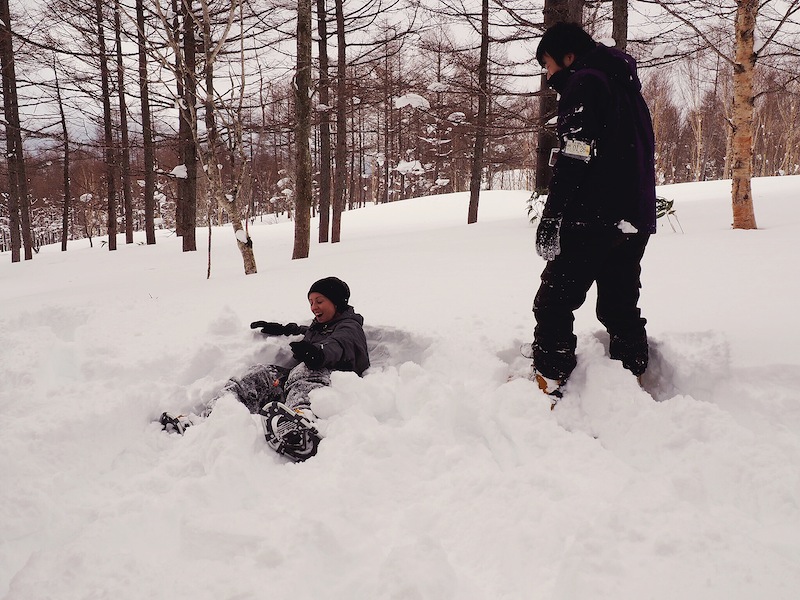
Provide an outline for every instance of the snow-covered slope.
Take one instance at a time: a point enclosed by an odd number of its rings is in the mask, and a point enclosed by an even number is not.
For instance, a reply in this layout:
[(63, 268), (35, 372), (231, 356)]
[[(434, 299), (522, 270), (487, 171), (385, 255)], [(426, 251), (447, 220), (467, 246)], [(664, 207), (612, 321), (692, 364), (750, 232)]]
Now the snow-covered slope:
[[(291, 262), (292, 224), (251, 226), (260, 273), (245, 278), (231, 229), (214, 230), (212, 278), (205, 280), (207, 253), (181, 254), (179, 240), (162, 231), (155, 246), (121, 244), (115, 253), (77, 241), (66, 254), (48, 246), (30, 263), (11, 264), (7, 254), (0, 257), (0, 597), (12, 600), (59, 599), (402, 599), (790, 599), (800, 590), (800, 327), (797, 311), (800, 218), (800, 176), (755, 181), (757, 231), (730, 231), (729, 181), (669, 186), (659, 192), (674, 199), (682, 235), (663, 222), (644, 259), (642, 306), (654, 344), (645, 393), (619, 364), (609, 361), (591, 297), (576, 316), (580, 361), (565, 398), (554, 412), (524, 376), (527, 365), (518, 348), (532, 337), (531, 305), (543, 264), (533, 251), (534, 227), (527, 222), (524, 191), (482, 193), (478, 224), (466, 225), (467, 195), (428, 197), (345, 213), (341, 244), (313, 245), (309, 259)], [(258, 421), (237, 403), (223, 399), (209, 418), (180, 437), (166, 435), (153, 421), (163, 410), (190, 411), (211, 398), (228, 377), (276, 356), (285, 340), (265, 339), (249, 330), (251, 320), (309, 321), (306, 293), (313, 280), (335, 274), (350, 283), (353, 306), (365, 316), (374, 366), (363, 379), (341, 372), (313, 398), (326, 438), (314, 460), (292, 465), (266, 448)]]

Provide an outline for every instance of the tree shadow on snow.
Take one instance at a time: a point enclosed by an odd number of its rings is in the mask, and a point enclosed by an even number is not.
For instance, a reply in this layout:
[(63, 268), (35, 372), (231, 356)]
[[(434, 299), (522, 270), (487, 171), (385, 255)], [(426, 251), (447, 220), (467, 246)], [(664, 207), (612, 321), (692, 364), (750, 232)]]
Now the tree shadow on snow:
[(406, 331), (390, 327), (365, 326), (364, 330), (368, 346), (371, 366), (367, 373), (374, 369), (380, 369), (389, 366), (398, 366), (406, 362), (422, 363), (425, 353), (431, 344), (431, 340)]
[[(667, 333), (657, 337), (648, 336), (649, 352), (649, 363), (647, 369), (641, 378), (641, 387), (657, 401), (664, 401), (679, 395), (687, 395), (696, 399), (711, 400), (717, 384), (730, 374), (730, 355), (728, 343), (724, 336), (715, 331)], [(606, 331), (601, 330), (594, 332), (594, 338), (602, 344), (608, 357), (610, 337)]]

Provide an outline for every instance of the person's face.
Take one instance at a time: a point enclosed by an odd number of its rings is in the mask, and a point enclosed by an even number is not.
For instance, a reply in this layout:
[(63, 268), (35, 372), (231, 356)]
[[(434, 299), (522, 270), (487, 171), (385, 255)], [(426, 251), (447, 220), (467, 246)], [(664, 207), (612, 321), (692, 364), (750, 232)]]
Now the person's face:
[(311, 311), (315, 316), (318, 323), (325, 323), (331, 320), (336, 314), (336, 307), (333, 302), (323, 295), (314, 291), (308, 296)]
[(568, 53), (564, 56), (563, 63), (563, 67), (557, 63), (553, 57), (546, 53), (542, 54), (543, 67), (547, 73), (547, 79), (549, 80), (555, 73), (572, 64), (575, 59), (575, 55), (572, 53)]

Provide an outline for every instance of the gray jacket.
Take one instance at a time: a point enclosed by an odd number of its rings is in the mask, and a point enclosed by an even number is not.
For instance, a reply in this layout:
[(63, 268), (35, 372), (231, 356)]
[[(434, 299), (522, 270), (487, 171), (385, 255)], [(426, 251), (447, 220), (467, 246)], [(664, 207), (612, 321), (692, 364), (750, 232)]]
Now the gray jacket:
[(304, 340), (309, 342), (322, 349), (325, 358), (323, 366), (331, 370), (348, 371), (355, 371), (360, 377), (370, 365), (367, 343), (363, 327), (364, 318), (348, 306), (345, 310), (326, 323), (319, 323), (315, 320), (304, 330)]

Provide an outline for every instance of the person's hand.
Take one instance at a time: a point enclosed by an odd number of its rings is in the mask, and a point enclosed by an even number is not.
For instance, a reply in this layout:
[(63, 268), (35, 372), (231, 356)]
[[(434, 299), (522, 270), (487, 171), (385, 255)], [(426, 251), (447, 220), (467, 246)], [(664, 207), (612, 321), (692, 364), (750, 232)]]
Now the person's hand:
[(309, 367), (313, 369), (318, 369), (322, 367), (324, 362), (324, 355), (322, 350), (318, 347), (307, 341), (302, 341), (290, 343), (293, 355), (296, 359), (304, 363)]
[(303, 329), (295, 323), (291, 323), (285, 324), (283, 334), (288, 336), (291, 335), (295, 335), (299, 334), (304, 333)]
[(539, 256), (548, 261), (555, 259), (561, 253), (560, 240), (561, 217), (555, 218), (548, 217), (542, 218), (537, 229), (536, 238), (536, 251)]
[(274, 322), (259, 321), (255, 321), (250, 325), (252, 329), (260, 328), (262, 333), (266, 335), (283, 335), (285, 330), (284, 325)]
[(284, 325), (275, 322), (255, 321), (250, 324), (251, 329), (255, 329), (260, 328), (262, 333), (266, 335), (295, 335), (301, 333), (299, 326), (295, 323), (291, 323)]

